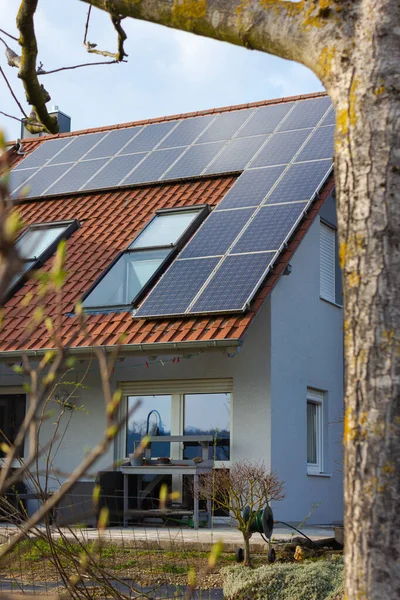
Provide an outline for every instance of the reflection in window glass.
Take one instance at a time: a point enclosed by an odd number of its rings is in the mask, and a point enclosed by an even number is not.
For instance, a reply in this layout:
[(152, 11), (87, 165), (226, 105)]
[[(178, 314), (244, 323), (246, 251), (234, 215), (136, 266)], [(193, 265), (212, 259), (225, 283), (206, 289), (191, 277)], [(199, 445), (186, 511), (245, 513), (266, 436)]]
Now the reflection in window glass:
[(17, 248), (21, 255), (25, 259), (38, 259), (42, 253), (67, 229), (68, 225), (59, 225), (61, 226), (45, 227), (41, 227), (29, 229), (26, 232), (17, 242)]
[(198, 210), (183, 211), (171, 213), (158, 214), (149, 224), (134, 242), (129, 247), (134, 248), (175, 245), (178, 240), (190, 224), (199, 213), (200, 209)]
[(128, 306), (133, 299), (149, 280), (161, 264), (170, 251), (166, 250), (158, 250), (156, 251), (147, 251), (123, 254), (89, 295), (83, 303), (83, 307), (124, 306)]
[[(128, 413), (139, 399), (142, 403), (129, 418), (127, 425), (127, 446), (126, 451), (127, 455), (133, 452), (135, 447), (135, 443), (139, 443), (142, 438), (147, 433), (147, 422), (149, 418), (149, 435), (156, 435), (156, 426), (159, 430), (158, 435), (171, 435), (171, 395), (161, 395), (157, 396), (128, 396)], [(157, 457), (170, 457), (170, 443), (166, 442), (157, 443), (152, 443), (151, 454), (152, 458)], [(151, 411), (157, 411), (161, 418), (161, 423), (156, 412), (150, 415)]]
[(311, 402), (307, 402), (307, 460), (308, 464), (313, 465), (318, 465), (318, 449), (317, 445), (318, 437), (318, 417), (319, 405)]
[[(221, 393), (219, 394), (191, 394), (185, 395), (184, 414), (184, 435), (216, 435), (218, 439), (215, 459), (221, 461), (229, 461), (230, 457), (230, 393)], [(185, 445), (184, 454), (184, 458), (193, 458), (196, 456), (201, 456), (201, 449), (198, 445), (192, 446)]]

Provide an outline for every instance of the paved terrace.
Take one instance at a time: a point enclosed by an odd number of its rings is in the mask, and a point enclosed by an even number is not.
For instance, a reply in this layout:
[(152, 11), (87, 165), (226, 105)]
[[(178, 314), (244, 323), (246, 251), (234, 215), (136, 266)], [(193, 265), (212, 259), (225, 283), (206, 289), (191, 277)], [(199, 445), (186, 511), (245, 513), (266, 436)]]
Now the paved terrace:
[[(242, 535), (237, 529), (224, 523), (218, 523), (211, 529), (205, 529), (194, 530), (190, 528), (146, 526), (126, 527), (127, 528), (111, 527), (102, 532), (95, 528), (79, 528), (63, 529), (64, 533), (72, 541), (74, 537), (88, 541), (98, 539), (100, 534), (103, 539), (104, 543), (111, 543), (128, 547), (169, 550), (175, 546), (183, 547), (187, 550), (195, 550), (208, 551), (216, 541), (222, 540), (224, 544), (224, 551), (231, 552), (242, 546)], [(308, 525), (299, 530), (314, 541), (331, 540), (334, 536), (334, 528), (330, 526), (318, 526)], [(284, 526), (275, 526), (272, 541), (290, 541), (295, 537), (300, 536), (297, 532)], [(250, 544), (253, 551), (265, 551), (266, 544), (257, 532), (251, 537)], [(17, 531), (17, 527), (7, 524), (0, 523), (0, 535), (4, 532), (7, 538)], [(55, 536), (57, 536), (57, 529), (55, 529)]]

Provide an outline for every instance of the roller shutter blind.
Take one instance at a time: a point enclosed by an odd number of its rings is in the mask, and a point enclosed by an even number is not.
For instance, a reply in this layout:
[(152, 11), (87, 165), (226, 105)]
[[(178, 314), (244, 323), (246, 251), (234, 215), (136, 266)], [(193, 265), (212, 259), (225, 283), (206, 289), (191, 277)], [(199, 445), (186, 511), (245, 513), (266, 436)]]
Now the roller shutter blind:
[(233, 391), (233, 382), (232, 378), (205, 379), (169, 380), (147, 381), (136, 381), (120, 382), (119, 386), (124, 394), (133, 396), (144, 395), (171, 394), (210, 393), (221, 393)]

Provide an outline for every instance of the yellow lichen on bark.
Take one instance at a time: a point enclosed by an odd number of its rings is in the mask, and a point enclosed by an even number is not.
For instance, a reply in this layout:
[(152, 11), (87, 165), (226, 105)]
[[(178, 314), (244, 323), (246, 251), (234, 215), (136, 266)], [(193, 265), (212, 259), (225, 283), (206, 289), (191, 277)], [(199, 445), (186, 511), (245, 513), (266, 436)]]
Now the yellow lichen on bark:
[(193, 19), (197, 19), (202, 18), (206, 16), (207, 8), (207, 0), (175, 0), (174, 5), (172, 11), (172, 16), (176, 22), (183, 21), (189, 21)]
[(355, 272), (353, 272), (348, 274), (348, 282), (350, 287), (358, 287), (361, 281), (361, 277), (359, 273)]
[(343, 435), (344, 439), (344, 443), (355, 440), (358, 436), (358, 429), (353, 415), (353, 411), (351, 407), (348, 407), (345, 412), (344, 425), (344, 433)]
[(317, 67), (316, 71), (320, 76), (323, 82), (326, 77), (330, 75), (333, 61), (335, 57), (335, 51), (336, 51), (334, 46), (325, 46), (319, 56)]
[(339, 260), (341, 269), (343, 270), (348, 260), (353, 258), (362, 254), (365, 248), (365, 235), (358, 233), (350, 238), (347, 242), (342, 242), (339, 247)]

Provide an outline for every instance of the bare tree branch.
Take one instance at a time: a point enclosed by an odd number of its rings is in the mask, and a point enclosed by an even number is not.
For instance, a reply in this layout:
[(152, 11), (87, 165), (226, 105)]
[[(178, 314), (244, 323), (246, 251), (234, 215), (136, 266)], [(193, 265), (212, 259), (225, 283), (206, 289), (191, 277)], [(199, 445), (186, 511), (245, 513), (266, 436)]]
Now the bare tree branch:
[(1, 114), (7, 117), (15, 120), (19, 122), (23, 121), (19, 118), (12, 115), (10, 115), (6, 113), (5, 112), (0, 110), (0, 114)]
[[(280, 0), (263, 0), (248, 2), (241, 0), (200, 0), (193, 2), (174, 0), (142, 0), (138, 1), (116, 0), (80, 0), (111, 14), (143, 20), (194, 33), (252, 49), (256, 49), (306, 64), (310, 48), (310, 39), (304, 23), (305, 13), (311, 9), (303, 3)], [(317, 5), (314, 10), (319, 10)]]
[(88, 10), (84, 33), (83, 45), (86, 45), (87, 36), (89, 24), (91, 14), (92, 6), (90, 5)]
[(8, 87), (10, 92), (25, 118), (28, 119), (28, 117), (23, 108), (21, 104), (17, 98), (5, 74), (2, 68), (3, 67), (0, 67), (0, 71)]
[(109, 11), (113, 25), (118, 35), (118, 48), (116, 54), (105, 50), (97, 50), (97, 44), (91, 42), (87, 40), (87, 36), (92, 6), (90, 6), (88, 11), (85, 29), (83, 44), (89, 53), (91, 53), (114, 58), (114, 62), (123, 62), (125, 56), (128, 56), (124, 49), (124, 43), (127, 38), (127, 36), (121, 25), (122, 17), (114, 13), (110, 7)]
[[(46, 106), (46, 102), (50, 101), (50, 97), (44, 88), (39, 82), (36, 70), (36, 64), (38, 51), (34, 26), (34, 15), (38, 4), (38, 0), (22, 0), (20, 6), (17, 17), (17, 26), (20, 33), (19, 41), (22, 51), (22, 59), (19, 77), (23, 82), (27, 100), (32, 107), (38, 119), (50, 133), (58, 133), (59, 129), (57, 119), (49, 115)], [(27, 126), (29, 131), (29, 122)]]
[(15, 37), (4, 30), (0, 28), (0, 32), (17, 42), (18, 42), (18, 38)]
[(39, 76), (51, 74), (67, 70), (71, 70), (84, 67), (92, 66), (105, 65), (115, 64), (119, 61), (115, 60), (111, 60), (109, 61), (101, 61), (90, 63), (85, 63), (77, 65), (65, 67), (63, 67), (56, 69), (48, 71), (46, 71), (41, 68), (39, 72), (38, 73)]

